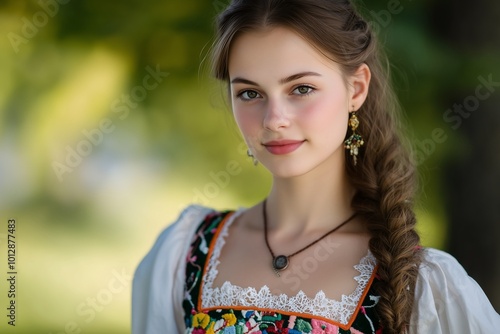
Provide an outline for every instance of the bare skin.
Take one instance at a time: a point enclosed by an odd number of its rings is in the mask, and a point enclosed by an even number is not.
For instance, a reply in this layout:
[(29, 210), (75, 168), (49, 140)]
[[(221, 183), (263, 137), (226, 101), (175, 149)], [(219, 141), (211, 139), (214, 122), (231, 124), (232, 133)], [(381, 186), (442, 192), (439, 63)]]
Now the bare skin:
[[(366, 98), (370, 79), (370, 70), (363, 64), (353, 75), (346, 78), (338, 65), (319, 52), (300, 36), (285, 28), (274, 28), (269, 30), (245, 33), (237, 38), (232, 47), (229, 67), (233, 113), (243, 136), (255, 156), (273, 176), (273, 185), (267, 200), (269, 233), (269, 242), (276, 255), (289, 255), (314, 241), (351, 216), (354, 212), (350, 205), (355, 190), (347, 180), (345, 169), (345, 150), (343, 146), (350, 111), (358, 110)], [(260, 203), (240, 214), (231, 227), (221, 254), (215, 286), (220, 286), (227, 281), (239, 286), (259, 289), (266, 284), (274, 294), (284, 293), (293, 297), (300, 289), (313, 298), (320, 289), (331, 299), (338, 299), (353, 292), (358, 284), (353, 278), (359, 274), (354, 268), (368, 252), (369, 234), (363, 221), (357, 218), (320, 242), (291, 258), (289, 267), (278, 277), (272, 269), (271, 256), (265, 244), (262, 207)], [(296, 149), (284, 152), (271, 147), (272, 142), (292, 140), (298, 143)]]
[[(357, 283), (353, 278), (360, 273), (353, 268), (362, 257), (367, 256), (369, 235), (365, 230), (362, 222), (358, 218), (310, 248), (292, 257), (288, 268), (281, 272), (279, 278), (273, 270), (271, 262), (272, 258), (265, 244), (264, 237), (261, 204), (248, 210), (237, 219), (231, 227), (220, 257), (219, 273), (213, 285), (221, 287), (225, 280), (242, 287), (253, 287), (258, 290), (266, 284), (274, 295), (283, 293), (289, 296), (294, 296), (301, 290), (312, 299), (320, 289), (324, 291), (327, 297), (331, 299), (340, 300), (342, 295), (348, 295), (355, 290)], [(296, 251), (322, 236), (326, 232), (322, 230), (287, 235), (274, 228), (270, 228), (269, 235), (271, 246), (276, 255), (281, 254), (288, 255)]]

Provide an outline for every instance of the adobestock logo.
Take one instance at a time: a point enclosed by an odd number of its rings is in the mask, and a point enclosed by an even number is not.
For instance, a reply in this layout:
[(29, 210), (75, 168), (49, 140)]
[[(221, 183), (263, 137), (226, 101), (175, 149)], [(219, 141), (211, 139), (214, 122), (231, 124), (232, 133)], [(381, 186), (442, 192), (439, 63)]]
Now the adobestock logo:
[[(66, 155), (63, 162), (57, 161), (52, 161), (52, 169), (61, 183), (65, 174), (71, 173), (83, 162), (84, 158), (90, 155), (95, 147), (100, 146), (104, 139), (104, 135), (114, 131), (116, 127), (111, 118), (103, 118), (97, 127), (89, 130), (87, 129), (82, 130), (82, 134), (86, 138), (81, 140), (73, 147), (66, 145)], [(170, 73), (160, 71), (161, 70), (158, 64), (155, 69), (149, 66), (145, 67), (147, 74), (143, 78), (141, 85), (137, 85), (132, 88), (128, 94), (123, 94), (118, 98), (111, 102), (110, 109), (112, 113), (117, 114), (118, 119), (124, 121), (130, 113), (131, 109), (136, 109), (139, 105), (139, 103), (145, 100), (150, 92), (157, 88)]]
[(230, 184), (231, 178), (238, 175), (242, 172), (242, 168), (240, 164), (234, 160), (230, 160), (226, 165), (226, 169), (215, 173), (214, 171), (209, 172), (209, 176), (214, 182), (207, 182), (201, 189), (197, 188), (192, 189), (195, 195), (192, 200), (193, 203), (200, 203), (204, 205), (209, 204), (211, 200), (215, 198), (220, 194), (221, 190), (226, 188)]
[(125, 269), (120, 270), (122, 271), (112, 270), (112, 276), (108, 281), (105, 287), (99, 290), (94, 296), (90, 296), (76, 306), (75, 311), (79, 317), (84, 318), (77, 321), (69, 321), (64, 324), (64, 329), (48, 333), (51, 334), (67, 334), (74, 333), (76, 334), (84, 332), (83, 327), (96, 319), (97, 315), (105, 310), (107, 306), (111, 304), (116, 295), (127, 292), (133, 278)]
[[(461, 103), (454, 103), (452, 107), (448, 109), (443, 113), (442, 118), (445, 123), (449, 125), (452, 130), (456, 131), (462, 126), (463, 122), (479, 110), (481, 103), (493, 96), (493, 95), (500, 86), (500, 81), (495, 81), (491, 73), (487, 76), (481, 75), (477, 77), (478, 83), (474, 89), (474, 93), (467, 96), (463, 99)], [(420, 141), (416, 140), (415, 148), (412, 159), (417, 166), (422, 164), (432, 155), (436, 152), (438, 146), (446, 142), (449, 138), (446, 131), (441, 127), (436, 127), (431, 131), (430, 136)]]
[(316, 247), (312, 250), (312, 254), (304, 258), (299, 262), (294, 263), (293, 258), (290, 260), (290, 264), (288, 268), (279, 275), (284, 284), (290, 285), (290, 290), (298, 292), (302, 281), (309, 279), (318, 269), (321, 263), (327, 261), (330, 257), (342, 244), (333, 241), (334, 237), (330, 235), (319, 242)]
[(214, 8), (217, 13), (221, 12), (228, 6), (229, 0), (224, 1), (218, 0), (214, 0), (212, 3), (212, 4)]
[[(217, 172), (210, 171), (208, 175), (212, 181), (205, 183), (204, 187), (198, 188), (199, 187), (193, 189), (194, 196), (191, 202), (194, 203), (199, 203), (203, 205), (207, 205), (220, 194), (222, 190), (228, 187), (233, 177), (240, 175), (244, 169), (239, 162), (235, 160), (231, 160), (226, 163), (225, 169)], [(238, 153), (243, 156), (247, 157), (247, 146), (245, 142), (238, 144)]]
[[(386, 9), (384, 9), (379, 11), (375, 11), (371, 10), (370, 15), (373, 20), (369, 22), (371, 22), (372, 27), (377, 33), (380, 32), (381, 28), (385, 28), (389, 26), (392, 21), (393, 15), (397, 15), (401, 13), (404, 9), (404, 7), (399, 0), (388, 0)], [(411, 2), (411, 0), (406, 1)]]
[(29, 41), (37, 36), (40, 30), (48, 24), (49, 20), (58, 14), (61, 5), (64, 5), (70, 2), (70, 0), (41, 0), (37, 2), (41, 9), (32, 15), (31, 19), (24, 17), (21, 18), (22, 27), (21, 28), (21, 35), (10, 31), (7, 36), (13, 49), (17, 54), (20, 50), (20, 45), (24, 44), (28, 44)]

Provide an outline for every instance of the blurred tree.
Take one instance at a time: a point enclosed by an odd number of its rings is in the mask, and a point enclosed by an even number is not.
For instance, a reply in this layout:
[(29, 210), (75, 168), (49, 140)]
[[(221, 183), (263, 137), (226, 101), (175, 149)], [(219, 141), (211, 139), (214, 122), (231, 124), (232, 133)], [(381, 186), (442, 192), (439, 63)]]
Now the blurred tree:
[[(500, 117), (499, 109), (500, 101), (500, 32), (497, 21), (500, 16), (500, 1), (480, 0), (472, 3), (463, 0), (434, 2), (429, 8), (434, 17), (433, 24), (435, 33), (450, 49), (450, 56), (462, 58), (462, 68), (453, 78), (456, 83), (441, 90), (453, 113), (448, 114), (453, 118), (452, 128), (460, 131), (464, 142), (455, 158), (447, 162), (443, 175), (446, 192), (446, 205), (450, 221), (449, 228), (448, 249), (461, 263), (472, 277), (475, 278), (490, 298), (497, 311), (500, 311), (500, 190)], [(462, 80), (467, 80), (469, 85), (456, 87)]]
[[(49, 0), (0, 0), (0, 28), (4, 37), (13, 32), (22, 36), (23, 25), (44, 13), (48, 18), (30, 38), (15, 51), (8, 38), (0, 39), (0, 125), (0, 189), (0, 210), (10, 212), (15, 203), (17, 213), (29, 216), (24, 220), (51, 234), (55, 230), (64, 232), (64, 239), (77, 236), (85, 238), (81, 226), (96, 231), (106, 239), (122, 239), (125, 219), (135, 223), (132, 245), (152, 231), (144, 227), (143, 212), (150, 211), (147, 202), (164, 193), (180, 202), (188, 201), (209, 182), (211, 173), (225, 170), (228, 161), (237, 160), (243, 170), (222, 192), (235, 203), (252, 204), (266, 192), (269, 179), (263, 168), (254, 168), (245, 156), (229, 111), (219, 97), (224, 88), (207, 77), (203, 64), (213, 36), (213, 18), (230, 0), (106, 0), (70, 1), (47, 13)], [(498, 112), (500, 87), (455, 129), (442, 117), (446, 111), (475, 92), (479, 75), (500, 82), (498, 61), (500, 34), (497, 24), (500, 2), (484, 0), (471, 4), (464, 1), (405, 1), (371, 0), (360, 4), (368, 20), (378, 29), (393, 65), (397, 91), (415, 136), (415, 148), (424, 155), (420, 165), (423, 182), (422, 205), (425, 219), (421, 219), (423, 236), (450, 221), (449, 232), (446, 236), (438, 233), (427, 238), (434, 247), (444, 247), (442, 237), (447, 237), (449, 249), (482, 286), (496, 307), (500, 309), (500, 290), (496, 286), (500, 279), (500, 214), (498, 204), (500, 184), (500, 156), (498, 152), (500, 116)], [(115, 99), (142, 83), (146, 66), (159, 67), (170, 76), (131, 112), (126, 121), (120, 123), (64, 182), (57, 182), (50, 164), (56, 155), (65, 153), (66, 145), (73, 146), (84, 138), (82, 130), (95, 128), (104, 117), (114, 117), (110, 107)], [(424, 151), (433, 130), (444, 129), (447, 141), (434, 146), (428, 155)], [(156, 214), (160, 221), (174, 205), (161, 203)], [(25, 284), (42, 294), (38, 280)], [(146, 180), (158, 187), (137, 188)], [(114, 247), (103, 243), (102, 248), (116, 254)], [(47, 322), (47, 315), (40, 311), (38, 321)], [(34, 231), (33, 242), (43, 240)], [(127, 175), (138, 165), (143, 169)], [(27, 318), (37, 312), (27, 309)], [(49, 272), (44, 280), (54, 281)], [(130, 250), (137, 258), (143, 253)], [(95, 244), (97, 238), (93, 235), (89, 240)], [(89, 257), (87, 262), (94, 263), (97, 259)], [(42, 272), (33, 266), (33, 272)]]

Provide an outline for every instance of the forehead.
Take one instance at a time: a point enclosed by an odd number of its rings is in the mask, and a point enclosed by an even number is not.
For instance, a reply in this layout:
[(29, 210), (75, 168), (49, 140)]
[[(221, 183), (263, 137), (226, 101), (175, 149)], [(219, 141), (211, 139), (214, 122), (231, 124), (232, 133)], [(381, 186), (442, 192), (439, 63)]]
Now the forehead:
[(331, 60), (298, 34), (289, 29), (281, 27), (272, 28), (260, 31), (255, 31), (244, 33), (236, 38), (231, 47), (229, 57), (229, 74), (231, 78), (238, 76), (253, 77), (259, 76), (270, 77), (276, 76), (281, 77), (304, 71), (315, 71), (320, 73), (332, 71), (340, 75), (340, 69), (337, 63)]

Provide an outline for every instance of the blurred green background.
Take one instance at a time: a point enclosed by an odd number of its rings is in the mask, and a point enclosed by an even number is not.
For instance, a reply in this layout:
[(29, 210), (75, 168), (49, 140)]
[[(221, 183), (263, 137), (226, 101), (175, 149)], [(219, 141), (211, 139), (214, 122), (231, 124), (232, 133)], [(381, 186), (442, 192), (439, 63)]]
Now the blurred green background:
[[(210, 77), (202, 64), (211, 42), (213, 16), (224, 7), (226, 1), (174, 0), (79, 0), (0, 0), (0, 259), (1, 277), (7, 276), (7, 219), (16, 219), (17, 261), (17, 326), (7, 326), (7, 280), (3, 277), (0, 285), (1, 333), (129, 333), (131, 278), (135, 268), (163, 228), (189, 203), (196, 202), (221, 209), (252, 205), (266, 194), (271, 180), (262, 167), (255, 168), (245, 155), (246, 151), (222, 96), (222, 87)], [(361, 4), (367, 18), (377, 28), (394, 66), (394, 81), (403, 106), (421, 175), (422, 190), (418, 207), (419, 228), (425, 245), (448, 250), (459, 259), (473, 277), (481, 284), (498, 311), (500, 307), (500, 249), (498, 241), (500, 234), (500, 107), (500, 27), (500, 4), (497, 0), (475, 2), (445, 1), (374, 1)]]

